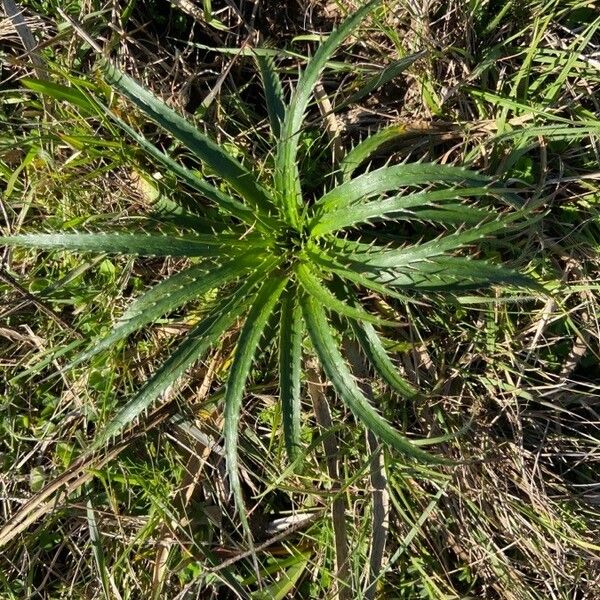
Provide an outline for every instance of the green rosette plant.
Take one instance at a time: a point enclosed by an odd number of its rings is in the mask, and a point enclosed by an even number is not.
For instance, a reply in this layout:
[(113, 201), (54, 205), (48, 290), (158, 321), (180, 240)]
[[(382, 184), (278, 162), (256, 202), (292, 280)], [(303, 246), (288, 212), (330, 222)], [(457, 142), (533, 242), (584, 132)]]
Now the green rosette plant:
[[(417, 390), (399, 374), (379, 332), (398, 324), (368, 310), (364, 293), (404, 301), (409, 293), (486, 287), (495, 284), (530, 285), (528, 278), (501, 266), (456, 255), (457, 250), (497, 233), (524, 216), (523, 210), (511, 209), (507, 191), (482, 174), (460, 167), (421, 163), (389, 165), (374, 169), (364, 168), (375, 150), (396, 132), (393, 128), (369, 137), (348, 152), (340, 164), (335, 183), (317, 199), (303, 193), (303, 178), (298, 159), (305, 118), (315, 87), (333, 53), (379, 3), (373, 1), (351, 15), (319, 47), (301, 75), (287, 103), (271, 57), (257, 56), (275, 145), (273, 171), (258, 175), (133, 79), (104, 60), (102, 67), (107, 82), (197, 158), (222, 184), (218, 187), (162, 151), (116, 115), (110, 117), (152, 158), (202, 198), (195, 213), (179, 210), (177, 221), (187, 233), (179, 235), (156, 230), (83, 233), (33, 233), (1, 238), (4, 245), (45, 249), (146, 256), (189, 257), (193, 265), (165, 279), (134, 300), (108, 336), (96, 341), (71, 364), (81, 363), (200, 296), (216, 289), (223, 299), (213, 311), (189, 331), (181, 343), (136, 394), (117, 413), (95, 440), (98, 447), (127, 427), (231, 329), (242, 322), (226, 384), (224, 403), (224, 436), (230, 483), (245, 523), (238, 471), (238, 428), (245, 387), (262, 334), (271, 318), (277, 315), (279, 385), (285, 443), (291, 459), (296, 459), (300, 443), (302, 348), (308, 340), (335, 392), (359, 421), (387, 445), (416, 461), (445, 462), (420, 447), (420, 441), (410, 440), (388, 423), (359, 387), (344, 356), (343, 338), (351, 335), (383, 382), (405, 399), (417, 397)], [(402, 240), (393, 226), (399, 221), (413, 220), (443, 225), (441, 234), (427, 241)], [(472, 200), (484, 197), (499, 199), (502, 210), (477, 207)], [(412, 61), (404, 59), (387, 72), (391, 77)], [(201, 211), (208, 200), (212, 210)], [(374, 84), (368, 84), (363, 91), (372, 91)]]

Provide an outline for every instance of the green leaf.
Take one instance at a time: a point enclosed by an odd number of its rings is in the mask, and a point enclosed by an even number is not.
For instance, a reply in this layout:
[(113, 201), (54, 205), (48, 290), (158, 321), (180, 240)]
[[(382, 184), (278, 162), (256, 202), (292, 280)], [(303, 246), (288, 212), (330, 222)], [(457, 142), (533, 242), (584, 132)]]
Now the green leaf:
[(394, 61), (385, 67), (377, 74), (365, 82), (359, 89), (346, 99), (335, 106), (334, 113), (349, 105), (359, 101), (381, 87), (385, 85), (400, 75), (417, 60), (425, 55), (426, 51), (421, 51)]
[(311, 556), (310, 552), (296, 552), (296, 556), (292, 556), (292, 561), (288, 558), (279, 561), (290, 565), (286, 570), (282, 572), (277, 581), (262, 589), (256, 591), (251, 594), (250, 600), (285, 600), (285, 598), (290, 598), (290, 594), (305, 570), (309, 563)]
[(459, 232), (437, 238), (428, 242), (392, 249), (336, 238), (332, 240), (336, 257), (356, 266), (376, 267), (380, 269), (398, 269), (402, 267), (411, 267), (416, 268), (417, 263), (425, 263), (435, 257), (482, 239), (491, 234), (507, 228), (511, 222), (526, 215), (519, 210), (509, 215), (485, 224)]
[[(171, 223), (181, 228), (192, 230), (199, 233), (229, 233), (237, 232), (240, 238), (248, 230), (242, 225), (233, 225), (228, 215), (218, 215), (215, 209), (204, 206), (191, 207), (189, 202), (178, 197), (178, 202), (176, 202), (162, 194), (161, 194), (152, 205), (152, 212), (148, 219), (155, 223)], [(201, 215), (199, 209), (203, 209)]]
[[(374, 328), (369, 322), (351, 321), (350, 323), (353, 334), (368, 359), (377, 372), (391, 388), (405, 398), (412, 399), (416, 398), (418, 391), (407, 381), (401, 376), (388, 354), (379, 336)], [(350, 306), (358, 306), (358, 298), (345, 286), (340, 282), (335, 288), (336, 295), (345, 300)]]
[(331, 33), (325, 42), (320, 45), (299, 80), (292, 96), (281, 130), (281, 138), (277, 147), (275, 165), (275, 185), (278, 195), (278, 201), (286, 223), (295, 227), (299, 226), (299, 206), (301, 202), (300, 180), (297, 165), (297, 156), (301, 130), (303, 125), (304, 116), (314, 89), (328, 60), (333, 55), (337, 48), (358, 26), (363, 19), (379, 4), (381, 0), (374, 0), (361, 7), (342, 23), (338, 29)]
[(20, 81), (24, 87), (36, 92), (43, 94), (60, 101), (65, 101), (78, 107), (84, 111), (87, 115), (94, 115), (98, 112), (94, 103), (90, 96), (80, 89), (76, 87), (63, 85), (47, 80), (42, 80), (31, 78), (22, 78)]
[(66, 250), (82, 252), (93, 252), (145, 256), (179, 256), (183, 257), (204, 256), (218, 257), (227, 256), (247, 248), (254, 248), (253, 243), (260, 244), (260, 238), (256, 237), (251, 244), (248, 238), (240, 239), (236, 236), (225, 234), (214, 235), (208, 234), (199, 234), (175, 237), (160, 234), (100, 233), (73, 233), (57, 234), (30, 234), (0, 237), (0, 244), (51, 250)]
[[(397, 254), (395, 265), (390, 264), (388, 252), (394, 251), (374, 251), (373, 257), (368, 250), (361, 252), (337, 251), (331, 259), (323, 252), (315, 258), (328, 270), (354, 282), (387, 295), (394, 296), (393, 288), (409, 288), (448, 291), (459, 289), (480, 288), (502, 283), (544, 291), (543, 287), (529, 277), (511, 269), (484, 261), (432, 252), (430, 256), (425, 256), (421, 253), (412, 260), (406, 261), (401, 254)], [(351, 247), (355, 243), (346, 241)]]
[(277, 139), (280, 134), (281, 126), (285, 117), (285, 108), (283, 88), (278, 74), (275, 65), (273, 57), (262, 54), (256, 54), (255, 60), (259, 69), (263, 87), (268, 115), (273, 134)]
[(379, 336), (373, 327), (368, 323), (351, 322), (352, 329), (355, 337), (368, 359), (382, 379), (395, 391), (403, 397), (411, 399), (416, 397), (418, 392), (408, 381), (401, 376), (388, 354)]
[[(450, 225), (466, 225), (475, 226), (489, 219), (492, 215), (497, 217), (497, 213), (492, 213), (488, 210), (459, 203), (447, 203), (442, 204), (433, 204), (427, 208), (417, 207), (413, 210), (393, 215), (392, 220), (403, 220), (426, 221), (437, 224)], [(498, 190), (487, 190), (485, 194), (494, 193), (498, 193)], [(466, 194), (460, 193), (460, 197), (466, 197)]]
[(286, 275), (279, 273), (272, 273), (266, 280), (259, 291), (249, 312), (237, 343), (233, 361), (226, 385), (224, 419), (225, 451), (230, 485), (242, 524), (250, 542), (252, 538), (248, 524), (238, 472), (238, 431), (241, 407), (245, 385), (251, 366), (255, 351), (268, 319), (288, 280)]
[[(229, 47), (219, 47), (193, 42), (186, 41), (185, 44), (190, 47), (230, 56), (243, 57), (253, 57), (257, 55), (278, 58), (292, 58), (302, 62), (308, 62), (312, 58), (301, 53), (286, 49), (267, 47), (241, 47), (237, 46)], [(371, 68), (342, 61), (328, 61), (325, 67), (333, 71), (344, 72), (372, 72)], [(291, 41), (292, 44), (303, 40), (305, 36), (296, 36)], [(319, 40), (321, 36), (313, 37), (309, 41)]]
[(351, 150), (346, 155), (339, 164), (343, 182), (350, 181), (352, 175), (356, 169), (373, 155), (380, 147), (394, 139), (406, 133), (407, 129), (405, 125), (395, 124), (384, 128), (376, 133), (369, 135), (366, 139), (359, 143)]
[[(74, 359), (67, 368), (70, 368), (96, 355), (145, 325), (151, 323), (163, 315), (173, 311), (183, 304), (196, 298), (214, 288), (219, 287), (240, 276), (250, 268), (256, 267), (260, 259), (250, 256), (238, 257), (222, 266), (218, 266), (212, 261), (204, 261), (200, 264), (189, 268), (164, 280), (133, 301), (109, 335), (95, 342), (92, 347)], [(259, 270), (268, 270), (276, 262), (272, 259), (260, 265)]]
[(224, 193), (161, 151), (140, 134), (106, 108), (106, 112), (114, 122), (146, 152), (152, 157), (167, 168), (172, 173), (178, 177), (187, 185), (193, 189), (198, 191), (205, 197), (214, 203), (226, 213), (235, 217), (249, 225), (255, 224), (263, 230), (270, 231), (275, 227), (276, 221), (257, 214), (252, 209), (241, 202)]
[(407, 186), (440, 183), (452, 184), (464, 182), (480, 184), (488, 183), (490, 178), (466, 169), (458, 167), (425, 163), (404, 164), (381, 168), (361, 175), (334, 188), (319, 199), (314, 206), (315, 217), (311, 223), (311, 228), (318, 222), (319, 218), (334, 210), (342, 210), (348, 208), (358, 201), (373, 195), (395, 190)]
[(376, 274), (369, 276), (358, 270), (352, 270), (344, 265), (341, 260), (330, 255), (324, 251), (318, 248), (311, 248), (306, 251), (308, 256), (314, 264), (326, 271), (363, 287), (382, 294), (384, 296), (393, 297), (406, 302), (411, 302), (412, 298), (398, 292), (392, 288), (379, 283), (373, 278), (379, 276), (379, 270), (371, 269)]
[(252, 301), (254, 288), (265, 276), (265, 271), (258, 270), (251, 276), (233, 293), (221, 309), (214, 312), (193, 329), (171, 355), (128, 403), (120, 409), (94, 441), (94, 447), (99, 448), (129, 425), (146, 410), (151, 406), (153, 402), (171, 386), (209, 349), (245, 310)]
[(436, 289), (441, 290), (446, 289), (484, 287), (501, 283), (522, 287), (533, 288), (543, 291), (543, 287), (530, 278), (511, 269), (480, 260), (475, 260), (464, 257), (445, 256), (431, 258), (428, 262), (419, 262), (413, 268), (409, 267), (389, 270), (389, 277), (383, 277), (387, 285)]
[[(95, 563), (99, 574), (102, 587), (102, 591), (105, 598), (111, 598), (112, 592), (109, 582), (110, 576), (103, 549), (103, 541), (97, 523), (92, 502), (89, 497), (86, 503), (86, 510), (89, 536)], [(91, 491), (91, 484), (87, 483), (87, 492)]]
[(308, 265), (299, 262), (295, 267), (295, 272), (299, 282), (305, 291), (319, 301), (320, 304), (330, 310), (350, 318), (375, 323), (384, 326), (397, 327), (398, 323), (386, 320), (371, 314), (358, 307), (353, 307), (340, 300), (326, 287), (319, 280)]
[(280, 323), (279, 358), (279, 384), (284, 436), (287, 452), (291, 463), (297, 458), (300, 445), (300, 390), (302, 343), (304, 328), (301, 311), (297, 298), (297, 291), (295, 286), (287, 289), (282, 300)]
[(324, 311), (319, 302), (308, 294), (303, 294), (301, 298), (301, 305), (308, 331), (316, 352), (328, 378), (341, 399), (345, 402), (355, 416), (359, 420), (382, 441), (388, 444), (398, 451), (413, 459), (427, 463), (445, 463), (450, 462), (422, 450), (391, 426), (372, 406), (357, 385), (338, 348)]
[[(385, 349), (384, 345), (376, 331), (370, 323), (352, 320), (350, 324), (353, 334), (368, 359), (377, 372), (391, 388), (405, 398), (412, 399), (416, 398), (418, 391), (407, 381), (401, 376)], [(335, 287), (335, 294), (352, 306), (359, 306), (358, 300), (351, 290), (346, 287), (340, 280)]]
[(424, 219), (429, 218), (442, 223), (451, 222), (473, 223), (477, 224), (496, 217), (497, 213), (459, 204), (452, 204), (453, 210), (444, 213), (445, 204), (436, 205), (436, 202), (444, 202), (473, 196), (502, 195), (504, 189), (477, 187), (475, 188), (455, 188), (423, 192), (405, 195), (400, 195), (368, 202), (355, 204), (350, 207), (343, 207), (339, 209), (325, 212), (322, 216), (311, 221), (309, 228), (311, 235), (319, 236), (374, 219), (381, 218), (391, 214), (391, 220), (400, 216), (406, 219)]
[(178, 140), (214, 172), (225, 181), (255, 208), (268, 216), (274, 208), (268, 193), (260, 185), (253, 174), (251, 173), (210, 138), (201, 132), (162, 101), (130, 77), (121, 72), (108, 62), (103, 62), (103, 68), (107, 81), (136, 105), (145, 114), (166, 130)]

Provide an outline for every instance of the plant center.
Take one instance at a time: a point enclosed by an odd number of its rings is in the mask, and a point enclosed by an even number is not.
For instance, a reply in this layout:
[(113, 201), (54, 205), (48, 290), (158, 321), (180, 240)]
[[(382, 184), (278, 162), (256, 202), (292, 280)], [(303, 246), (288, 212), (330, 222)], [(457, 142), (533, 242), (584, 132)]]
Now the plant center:
[(275, 242), (275, 251), (280, 252), (285, 256), (286, 263), (291, 267), (299, 257), (306, 242), (306, 235), (296, 229), (290, 228), (283, 231), (277, 238)]

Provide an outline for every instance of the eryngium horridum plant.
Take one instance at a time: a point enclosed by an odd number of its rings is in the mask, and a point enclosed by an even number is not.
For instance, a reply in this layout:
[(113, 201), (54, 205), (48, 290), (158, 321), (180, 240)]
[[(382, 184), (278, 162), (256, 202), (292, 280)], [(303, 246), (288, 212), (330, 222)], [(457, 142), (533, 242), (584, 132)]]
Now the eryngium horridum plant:
[[(154, 95), (110, 64), (102, 62), (107, 81), (201, 161), (223, 183), (219, 188), (167, 155), (117, 117), (111, 116), (150, 156), (215, 207), (213, 211), (180, 217), (188, 233), (183, 235), (162, 234), (159, 226), (156, 230), (85, 233), (34, 233), (3, 238), (3, 244), (41, 248), (130, 255), (188, 257), (194, 264), (149, 289), (132, 303), (108, 336), (96, 342), (72, 364), (86, 360), (166, 314), (212, 290), (219, 290), (222, 300), (206, 318), (196, 325), (145, 385), (118, 412), (97, 440), (100, 445), (133, 421), (210, 349), (236, 323), (243, 321), (226, 385), (224, 435), (230, 482), (244, 521), (238, 472), (238, 425), (245, 386), (261, 336), (270, 317), (276, 312), (279, 324), (279, 382), (286, 447), (293, 460), (299, 447), (302, 345), (307, 337), (336, 393), (358, 419), (387, 445), (415, 460), (438, 461), (386, 421), (359, 388), (344, 358), (341, 338), (352, 335), (379, 376), (400, 396), (411, 399), (417, 393), (395, 367), (377, 330), (397, 325), (368, 310), (361, 300), (367, 292), (386, 299), (405, 298), (408, 290), (439, 291), (504, 283), (527, 285), (528, 279), (502, 267), (455, 255), (456, 250), (495, 233), (523, 215), (518, 210), (498, 212), (476, 207), (468, 199), (505, 197), (505, 190), (493, 186), (491, 179), (470, 170), (436, 164), (399, 164), (356, 173), (386, 136), (368, 138), (350, 151), (340, 165), (337, 182), (315, 201), (303, 195), (303, 176), (298, 167), (299, 142), (309, 101), (328, 60), (339, 45), (378, 4), (372, 1), (349, 17), (319, 47), (302, 74), (287, 104), (283, 100), (282, 86), (272, 60), (263, 57), (258, 60), (276, 145), (273, 178), (259, 177)], [(426, 242), (413, 243), (399, 238), (392, 228), (396, 221), (413, 219), (443, 225), (445, 234)]]

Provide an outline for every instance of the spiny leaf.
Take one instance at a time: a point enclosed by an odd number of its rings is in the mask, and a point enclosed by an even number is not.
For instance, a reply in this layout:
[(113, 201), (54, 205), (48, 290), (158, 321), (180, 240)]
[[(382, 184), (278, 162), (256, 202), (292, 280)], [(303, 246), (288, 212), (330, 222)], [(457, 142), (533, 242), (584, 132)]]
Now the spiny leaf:
[(221, 147), (145, 88), (130, 77), (121, 72), (113, 65), (107, 62), (102, 63), (103, 68), (107, 81), (130, 100), (149, 117), (170, 133), (233, 188), (250, 204), (259, 211), (268, 216), (274, 207), (268, 194), (257, 181), (255, 176), (251, 173)]
[(338, 29), (331, 33), (325, 42), (321, 44), (307, 66), (296, 86), (286, 113), (276, 154), (275, 177), (275, 185), (278, 195), (278, 201), (286, 222), (294, 227), (299, 225), (299, 207), (301, 200), (300, 180), (297, 165), (297, 155), (301, 129), (310, 98), (316, 85), (327, 62), (344, 39), (351, 34), (365, 17), (379, 4), (381, 0), (373, 0), (360, 8), (342, 23)]
[(99, 448), (129, 425), (146, 410), (151, 406), (153, 402), (182, 376), (220, 337), (244, 311), (252, 301), (254, 288), (266, 275), (264, 271), (257, 269), (230, 297), (223, 307), (214, 311), (189, 333), (184, 340), (143, 387), (125, 406), (120, 409), (94, 441), (94, 447)]
[(295, 272), (299, 282), (304, 290), (309, 294), (314, 297), (324, 306), (328, 309), (352, 319), (363, 320), (369, 322), (376, 323), (383, 326), (396, 327), (398, 324), (392, 321), (388, 321), (367, 312), (361, 308), (349, 306), (344, 302), (340, 300), (325, 286), (320, 282), (318, 277), (314, 275), (312, 269), (307, 265), (299, 262), (295, 267)]
[(242, 524), (250, 540), (252, 539), (245, 510), (238, 470), (238, 431), (241, 406), (245, 384), (249, 373), (255, 351), (267, 321), (272, 312), (275, 305), (287, 282), (287, 276), (280, 273), (272, 273), (263, 284), (248, 314), (237, 343), (234, 357), (226, 386), (224, 420), (225, 449), (230, 486), (232, 490)]
[[(405, 302), (411, 302), (412, 298), (398, 292), (392, 288), (377, 282), (374, 277), (365, 274), (361, 271), (352, 269), (345, 266), (341, 259), (331, 256), (321, 249), (312, 247), (306, 250), (307, 255), (311, 260), (313, 264), (317, 265), (324, 270), (356, 284), (367, 289), (380, 293), (384, 296), (396, 298)], [(374, 270), (375, 276), (379, 275), (379, 271)]]
[(259, 238), (255, 238), (252, 243), (247, 239), (239, 239), (235, 236), (224, 234), (217, 236), (207, 234), (173, 237), (168, 235), (123, 233), (54, 233), (52, 234), (28, 234), (13, 236), (0, 237), (0, 244), (52, 250), (66, 250), (82, 252), (100, 252), (114, 254), (149, 256), (210, 256), (214, 257), (227, 256), (246, 248), (253, 248), (253, 242), (260, 247), (262, 243)]
[(214, 288), (219, 287), (243, 274), (251, 267), (267, 270), (275, 263), (274, 258), (261, 264), (258, 257), (238, 257), (222, 266), (218, 266), (212, 261), (204, 261), (164, 280), (149, 290), (134, 301), (115, 325), (112, 332), (104, 338), (95, 342), (92, 347), (73, 360), (68, 369), (103, 351), (142, 327), (154, 321), (163, 315), (173, 311), (181, 305), (194, 299)]
[(281, 303), (279, 354), (279, 377), (280, 395), (284, 437), (289, 459), (292, 463), (297, 457), (300, 446), (300, 386), (302, 350), (301, 346), (304, 332), (301, 310), (297, 300), (297, 291), (295, 285), (286, 291)]
[(283, 90), (281, 82), (275, 66), (274, 60), (272, 56), (261, 54), (256, 54), (255, 59), (259, 69), (266, 101), (266, 105), (272, 132), (277, 139), (280, 134), (281, 126), (285, 117), (285, 107)]
[[(390, 358), (379, 336), (373, 326), (368, 322), (352, 320), (350, 324), (353, 334), (371, 364), (386, 383), (404, 398), (413, 399), (417, 396), (418, 392), (409, 382), (402, 377)], [(352, 306), (358, 306), (359, 302), (356, 296), (339, 280), (334, 289), (336, 295)]]
[(182, 201), (176, 202), (162, 194), (152, 205), (152, 212), (148, 218), (156, 223), (171, 223), (181, 228), (191, 230), (198, 233), (208, 233), (217, 234), (230, 232), (242, 237), (247, 228), (233, 224), (228, 213), (219, 214), (216, 209), (200, 205), (196, 207), (190, 207), (189, 202)]
[(373, 155), (380, 147), (405, 133), (407, 129), (404, 125), (398, 124), (394, 124), (383, 129), (369, 136), (358, 144), (351, 150), (346, 155), (340, 163), (340, 169), (343, 182), (350, 181), (352, 175), (356, 169)]
[(316, 352), (328, 378), (332, 383), (335, 390), (350, 409), (357, 419), (361, 422), (381, 440), (407, 456), (421, 462), (430, 463), (445, 463), (450, 462), (422, 450), (392, 427), (373, 407), (358, 387), (338, 348), (324, 311), (316, 299), (304, 293), (301, 297), (301, 304), (308, 331)]
[(435, 257), (482, 239), (491, 234), (506, 228), (514, 221), (527, 215), (522, 211), (517, 211), (509, 215), (488, 223), (459, 232), (437, 238), (428, 242), (395, 249), (385, 248), (337, 238), (332, 238), (336, 256), (345, 256), (352, 264), (381, 268), (397, 269), (401, 267), (410, 266), (414, 268), (420, 262), (425, 262)]
[(480, 260), (451, 256), (432, 257), (426, 262), (418, 262), (413, 267), (409, 266), (389, 270), (382, 273), (378, 280), (389, 286), (421, 288), (426, 288), (434, 290), (480, 288), (502, 283), (543, 291), (543, 287), (530, 278), (511, 269)]
[[(390, 387), (404, 398), (413, 399), (417, 396), (418, 392), (410, 383), (401, 376), (388, 354), (379, 336), (374, 328), (370, 323), (352, 320), (350, 323), (353, 334), (368, 359), (377, 372)], [(344, 299), (350, 306), (358, 306), (358, 300), (352, 292), (341, 283), (334, 288), (337, 296)]]
[(340, 210), (348, 208), (358, 201), (373, 195), (395, 190), (408, 186), (436, 183), (454, 184), (459, 183), (473, 183), (481, 185), (489, 182), (490, 178), (464, 168), (425, 163), (405, 164), (384, 167), (361, 175), (334, 188), (319, 199), (314, 206), (315, 219), (334, 210)]
[(416, 398), (418, 391), (407, 380), (400, 375), (397, 368), (393, 363), (384, 346), (379, 336), (372, 325), (368, 323), (351, 322), (351, 326), (355, 337), (367, 357), (377, 372), (390, 387), (404, 398)]
[[(455, 188), (422, 192), (405, 195), (401, 195), (353, 205), (335, 210), (327, 211), (321, 216), (312, 220), (309, 226), (310, 233), (314, 236), (319, 236), (390, 214), (392, 219), (402, 210), (404, 218), (418, 217), (422, 212), (415, 212), (414, 209), (424, 209), (422, 215), (434, 219), (438, 217), (440, 222), (445, 223), (448, 215), (443, 212), (444, 204), (436, 206), (435, 202), (442, 202), (475, 196), (494, 195), (501, 195), (505, 190), (494, 188), (477, 187), (475, 188)], [(454, 203), (454, 212), (449, 213), (452, 221), (463, 218), (462, 222), (474, 222), (479, 223), (496, 217), (497, 213)]]
[(370, 252), (354, 253), (337, 252), (330, 256), (322, 250), (320, 255), (315, 255), (314, 251), (310, 254), (328, 270), (356, 283), (393, 297), (395, 287), (449, 291), (456, 289), (480, 288), (499, 283), (504, 283), (543, 291), (543, 287), (530, 278), (511, 269), (484, 261), (442, 254), (437, 254), (426, 257), (421, 256), (412, 262), (398, 259), (395, 266), (386, 266), (377, 263), (377, 252), (373, 261), (370, 257)]
[[(429, 207), (417, 207), (408, 211), (398, 214), (394, 214), (390, 219), (397, 220), (405, 220), (425, 222), (425, 221), (436, 224), (451, 225), (466, 225), (477, 226), (490, 218), (491, 214), (489, 210), (485, 209), (458, 203), (445, 203), (443, 204), (433, 204)], [(462, 198), (465, 194), (460, 194)]]
[(138, 143), (141, 148), (175, 175), (191, 188), (198, 191), (205, 197), (213, 202), (226, 213), (239, 219), (249, 225), (257, 224), (260, 229), (271, 231), (276, 225), (276, 221), (263, 215), (257, 215), (249, 206), (245, 206), (242, 202), (222, 192), (192, 171), (183, 166), (169, 156), (162, 152), (140, 134), (106, 108), (106, 112), (114, 122), (134, 140)]

